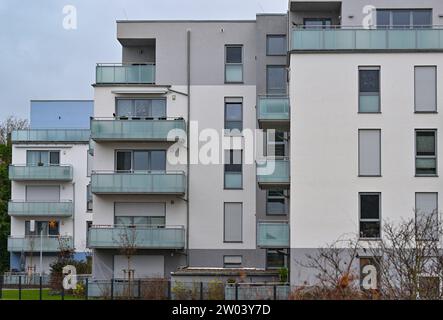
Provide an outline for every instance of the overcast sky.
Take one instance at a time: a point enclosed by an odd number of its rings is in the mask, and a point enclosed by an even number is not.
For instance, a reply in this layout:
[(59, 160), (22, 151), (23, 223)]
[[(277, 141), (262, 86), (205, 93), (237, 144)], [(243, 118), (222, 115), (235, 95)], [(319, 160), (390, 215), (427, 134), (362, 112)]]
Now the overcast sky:
[[(121, 47), (116, 39), (116, 20), (181, 19), (254, 19), (256, 13), (284, 13), (287, 7), (287, 0), (37, 0), (0, 0), (0, 122), (10, 115), (28, 119), (30, 100), (47, 99), (93, 99), (93, 91), (91, 85), (94, 81), (94, 67), (97, 62), (121, 62)], [(77, 11), (77, 30), (66, 30), (63, 26), (64, 13), (63, 8), (67, 5), (73, 5)]]

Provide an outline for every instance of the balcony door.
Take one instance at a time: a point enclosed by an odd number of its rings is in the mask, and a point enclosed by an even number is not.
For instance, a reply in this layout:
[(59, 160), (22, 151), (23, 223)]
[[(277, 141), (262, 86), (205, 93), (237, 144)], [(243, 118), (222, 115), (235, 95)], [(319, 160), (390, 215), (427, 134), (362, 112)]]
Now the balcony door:
[(60, 153), (59, 151), (37, 150), (28, 150), (27, 153), (27, 165), (32, 166), (52, 166), (59, 165), (60, 163)]
[(166, 117), (166, 99), (162, 98), (157, 98), (153, 99), (117, 99), (116, 106), (116, 115), (119, 117), (126, 117), (146, 119), (147, 118), (157, 119)]
[(166, 150), (123, 150), (116, 152), (116, 172), (137, 172), (160, 171), (166, 171)]

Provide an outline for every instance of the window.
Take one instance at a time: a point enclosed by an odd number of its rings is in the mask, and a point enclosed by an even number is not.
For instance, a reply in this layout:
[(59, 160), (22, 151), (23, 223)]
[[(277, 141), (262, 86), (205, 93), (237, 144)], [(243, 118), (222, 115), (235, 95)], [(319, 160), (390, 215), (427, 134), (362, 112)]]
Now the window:
[(436, 130), (416, 130), (416, 157), (415, 161), (416, 165), (416, 176), (433, 176), (437, 175), (437, 164), (436, 141)]
[(225, 202), (224, 205), (224, 242), (242, 242), (242, 203), (233, 203)]
[(359, 129), (359, 176), (380, 176), (381, 174), (381, 130), (375, 129)]
[(267, 249), (266, 252), (266, 268), (269, 269), (278, 269), (285, 268), (286, 266), (286, 255), (287, 255), (285, 250), (271, 249)]
[(274, 94), (278, 95), (279, 94), (286, 94), (286, 89), (287, 77), (286, 66), (268, 65), (266, 70), (267, 72), (266, 76), (267, 82), (267, 94)]
[(242, 256), (237, 256), (231, 255), (229, 256), (224, 256), (223, 259), (223, 264), (224, 268), (240, 268), (242, 265)]
[(90, 182), (87, 186), (87, 191), (86, 189), (87, 195), (86, 193), (87, 201), (87, 211), (90, 212), (93, 210), (93, 199), (91, 187), (91, 186)]
[(426, 241), (437, 241), (439, 238), (439, 229), (438, 206), (438, 193), (416, 193), (415, 198), (415, 208), (416, 230), (417, 240)]
[(27, 165), (34, 166), (48, 166), (59, 165), (60, 163), (60, 151), (44, 151), (28, 150), (27, 153)]
[(149, 118), (157, 119), (166, 117), (166, 99), (162, 98), (158, 99), (117, 99), (116, 111), (116, 115), (119, 117)]
[(415, 112), (437, 112), (437, 66), (415, 66)]
[(55, 186), (43, 185), (26, 185), (26, 202), (60, 202), (60, 185)]
[(162, 150), (129, 150), (127, 151), (116, 151), (116, 171), (121, 172), (146, 171), (166, 171), (166, 151)]
[(305, 18), (304, 20), (304, 24), (305, 28), (330, 28), (332, 24), (332, 20), (329, 18)]
[(225, 83), (243, 83), (243, 45), (227, 45), (225, 48)]
[(377, 28), (392, 28), (396, 29), (423, 28), (428, 28), (432, 26), (432, 9), (379, 9), (377, 11)]
[(225, 98), (225, 130), (232, 130), (236, 129), (242, 132), (243, 128), (243, 117), (242, 112), (243, 107), (241, 98), (238, 99), (234, 98)]
[(359, 113), (376, 113), (380, 112), (380, 67), (359, 67)]
[(165, 217), (166, 213), (166, 207), (165, 203), (124, 203), (120, 202), (115, 204), (114, 210), (115, 212), (115, 225), (134, 226), (164, 226), (166, 221)]
[(224, 162), (225, 160), (224, 169), (224, 189), (242, 189), (242, 150), (225, 150), (225, 155)]
[(266, 135), (267, 141), (267, 155), (269, 156), (273, 156), (282, 157), (286, 156), (287, 134), (284, 133), (286, 132), (280, 131), (268, 130)]
[(286, 35), (267, 35), (267, 46), (266, 51), (268, 56), (285, 56), (287, 53), (287, 46)]
[[(366, 277), (370, 277), (367, 279), (369, 280), (367, 284), (369, 285), (371, 289), (381, 288), (380, 287), (380, 281), (381, 279), (379, 269), (380, 271), (380, 262), (379, 257), (362, 257), (359, 259), (360, 267), (360, 286), (362, 290), (366, 289), (368, 289), (363, 287), (363, 281)], [(371, 266), (375, 268), (375, 274), (370, 274), (370, 272), (372, 272), (367, 270), (366, 266)], [(373, 283), (369, 281), (374, 279), (377, 283)]]
[(267, 192), (266, 205), (266, 211), (267, 215), (286, 215), (288, 212), (287, 198), (284, 190), (268, 190)]
[(41, 234), (44, 236), (55, 236), (59, 235), (59, 222), (57, 221), (25, 221), (25, 235), (28, 236), (37, 236)]
[(427, 276), (421, 275), (423, 276), (419, 276), (419, 282), (418, 280), (419, 290), (419, 298), (425, 300), (436, 300), (440, 299), (441, 281), (439, 276)]
[(380, 201), (381, 193), (360, 193), (359, 198), (360, 196), (360, 234), (359, 232), (361, 238), (380, 238), (381, 232), (381, 221), (380, 216), (381, 206)]

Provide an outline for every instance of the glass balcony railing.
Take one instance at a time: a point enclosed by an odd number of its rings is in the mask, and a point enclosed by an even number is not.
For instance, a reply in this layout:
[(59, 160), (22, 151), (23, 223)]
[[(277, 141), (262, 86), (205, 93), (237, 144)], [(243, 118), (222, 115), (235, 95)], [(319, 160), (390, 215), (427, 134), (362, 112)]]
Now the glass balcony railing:
[(346, 27), (337, 26), (335, 27), (321, 29), (311, 28), (296, 28), (292, 30), (292, 50), (392, 50), (443, 50), (443, 28), (439, 27), (406, 28), (380, 29), (369, 29)]
[(97, 194), (165, 194), (184, 195), (186, 188), (186, 180), (184, 172), (154, 171), (145, 172), (141, 171), (128, 173), (122, 172), (93, 172), (91, 176), (91, 183), (92, 193)]
[(288, 96), (258, 96), (258, 113), (257, 117), (259, 121), (284, 121), (289, 122), (290, 117), (289, 98)]
[(181, 249), (185, 247), (185, 230), (183, 226), (132, 226), (128, 227), (122, 226), (94, 226), (89, 229), (88, 240), (88, 248), (120, 249), (123, 248), (154, 249)]
[(85, 143), (89, 141), (90, 134), (90, 130), (86, 129), (31, 129), (27, 130), (16, 130), (12, 132), (11, 137), (12, 143), (35, 143), (58, 142)]
[(73, 169), (71, 165), (43, 166), (19, 165), (9, 165), (9, 179), (15, 181), (33, 181), (37, 180), (46, 181), (71, 181), (73, 178)]
[[(128, 118), (120, 117), (119, 119), (111, 118), (99, 118), (91, 120), (91, 138), (96, 141), (168, 141), (168, 134), (175, 129), (186, 130), (186, 125), (184, 119), (180, 118), (165, 118), (161, 119), (137, 118), (134, 117), (129, 119)], [(172, 141), (177, 141), (175, 136), (170, 139)]]
[(42, 236), (44, 237), (36, 236), (24, 236), (20, 237), (8, 237), (8, 252), (56, 252), (68, 250), (73, 250), (73, 238), (70, 236)]
[(68, 217), (72, 216), (73, 212), (73, 203), (69, 201), (63, 202), (24, 202), (10, 201), (8, 204), (8, 214), (11, 216), (24, 216), (47, 217)]
[(257, 226), (257, 246), (263, 248), (289, 248), (289, 224), (286, 222), (259, 222)]
[(259, 185), (263, 188), (270, 187), (268, 188), (281, 187), (288, 188), (290, 183), (290, 163), (289, 159), (285, 158), (280, 159), (274, 158), (276, 159), (268, 158), (270, 159), (257, 160), (257, 180)]
[(97, 64), (96, 69), (96, 83), (99, 84), (155, 84), (155, 63), (141, 63), (139, 64)]

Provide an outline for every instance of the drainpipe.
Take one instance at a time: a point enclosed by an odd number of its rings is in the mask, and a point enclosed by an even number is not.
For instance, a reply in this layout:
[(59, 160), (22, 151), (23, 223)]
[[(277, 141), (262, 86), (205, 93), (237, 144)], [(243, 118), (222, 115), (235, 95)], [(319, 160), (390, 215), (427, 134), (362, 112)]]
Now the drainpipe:
[(189, 185), (190, 187), (190, 125), (190, 106), (191, 102), (190, 100), (191, 96), (190, 89), (190, 82), (191, 78), (190, 74), (191, 70), (191, 62), (190, 57), (191, 51), (191, 47), (190, 43), (191, 39), (191, 31), (187, 29), (187, 95), (187, 155), (187, 176), (186, 183), (187, 187), (186, 190), (187, 194), (186, 205), (186, 261), (186, 267), (189, 267), (189, 219), (190, 221), (189, 215), (190, 211), (189, 210), (190, 190)]
[[(75, 248), (75, 214), (76, 210), (75, 187), (75, 182), (72, 184), (73, 188), (73, 201), (72, 199), (73, 207), (72, 217), (73, 231), (72, 238), (73, 240), (72, 245), (73, 243), (73, 248)], [(74, 250), (74, 258), (76, 252)]]

